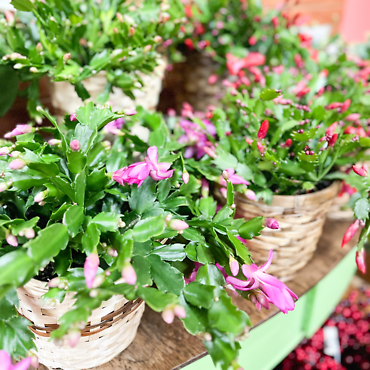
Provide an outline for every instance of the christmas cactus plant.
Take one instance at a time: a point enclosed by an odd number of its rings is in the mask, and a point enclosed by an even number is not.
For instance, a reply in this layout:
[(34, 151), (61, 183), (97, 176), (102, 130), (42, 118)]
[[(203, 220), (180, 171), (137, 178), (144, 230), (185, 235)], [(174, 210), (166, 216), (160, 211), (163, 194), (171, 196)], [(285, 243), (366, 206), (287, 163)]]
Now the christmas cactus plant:
[(67, 81), (74, 85), (77, 93), (82, 100), (89, 98), (89, 93), (81, 82), (104, 70), (107, 74), (107, 82), (104, 90), (98, 97), (99, 104), (106, 102), (113, 87), (118, 87), (133, 99), (132, 89), (142, 87), (142, 81), (137, 72), (152, 73), (160, 57), (158, 50), (163, 41), (176, 34), (180, 26), (180, 19), (183, 15), (181, 2), (174, 0), (166, 1), (148, 0), (142, 1), (136, 6), (132, 2), (123, 0), (117, 1), (107, 0), (98, 2), (93, 0), (85, 1), (67, 1), (62, 4), (58, 1), (45, 1), (15, 0), (13, 4), (18, 11), (15, 16), (4, 19), (0, 26), (2, 34), (6, 35), (7, 44), (2, 46), (2, 64), (8, 64), (17, 70), (21, 81), (31, 81), (27, 89), (28, 105), (32, 117), (39, 117), (35, 107), (39, 105), (38, 82), (42, 76), (47, 76), (54, 81)]
[[(308, 72), (317, 73), (318, 52), (311, 45), (312, 40), (310, 36), (298, 33), (297, 27), (291, 27), (302, 23), (299, 17), (289, 18), (284, 8), (279, 10), (272, 10), (268, 14), (264, 13), (260, 1), (220, 0), (194, 0), (185, 2), (185, 11), (188, 21), (183, 27), (185, 48), (190, 51), (195, 50), (208, 53), (220, 66), (220, 76), (227, 69), (231, 78), (224, 82), (228, 85), (247, 87), (254, 83), (264, 87), (266, 83), (266, 73), (271, 69), (279, 74), (285, 69), (293, 68), (296, 75), (302, 76)], [(213, 75), (208, 81), (212, 84), (217, 81), (217, 76)]]
[[(259, 267), (254, 264), (251, 256), (241, 238), (250, 239), (265, 227), (277, 227), (273, 219), (256, 218), (248, 222), (233, 218), (235, 210), (232, 182), (227, 182), (227, 204), (221, 208), (206, 190), (204, 183), (185, 170), (182, 154), (175, 151), (183, 145), (170, 139), (167, 127), (159, 115), (142, 112), (149, 133), (147, 142), (130, 133), (129, 129), (135, 120), (134, 115), (126, 119), (123, 114), (112, 113), (110, 108), (98, 109), (90, 102), (68, 118), (63, 126), (58, 126), (51, 116), (39, 106), (38, 111), (52, 122), (52, 127), (35, 128), (28, 125), (19, 125), (5, 137), (16, 142), (4, 140), (1, 144), (0, 223), (0, 329), (8, 334), (0, 337), (0, 357), (10, 364), (9, 354), (18, 359), (27, 355), (27, 351), (32, 350), (32, 334), (27, 327), (27, 320), (17, 315), (17, 287), (22, 287), (32, 278), (43, 281), (50, 287), (44, 298), (48, 305), (58, 305), (68, 293), (73, 293), (76, 300), (73, 308), (60, 318), (58, 328), (52, 332), (51, 339), (67, 338), (71, 347), (77, 343), (80, 335), (81, 322), (86, 323), (91, 312), (112, 296), (120, 294), (131, 300), (141, 298), (154, 310), (162, 313), (163, 319), (170, 324), (177, 315), (191, 334), (200, 335), (214, 362), (220, 364), (222, 369), (239, 368), (236, 361), (240, 340), (251, 325), (248, 315), (234, 306), (226, 290), (234, 294), (241, 294), (261, 308), (274, 304), (285, 313), (294, 309), (295, 294), (276, 278), (266, 274), (272, 255), (266, 265)], [(107, 132), (116, 135), (113, 144), (103, 140)], [(32, 356), (18, 365), (25, 368), (37, 357)]]
[[(310, 105), (299, 104), (284, 98), (281, 91), (265, 89), (258, 98), (251, 98), (248, 94), (243, 95), (233, 90), (224, 99), (227, 110), (217, 109), (209, 112), (201, 118), (189, 110), (182, 110), (185, 117), (179, 122), (184, 132), (177, 140), (185, 146), (184, 155), (190, 167), (206, 176), (208, 180), (217, 181), (224, 186), (226, 181), (219, 175), (226, 170), (224, 176), (236, 185), (236, 189), (251, 199), (263, 199), (267, 204), (271, 201), (273, 194), (286, 195), (302, 194), (319, 190), (329, 185), (333, 179), (344, 177), (335, 171), (339, 165), (350, 166), (366, 158), (365, 151), (370, 147), (369, 138), (349, 130), (354, 121), (361, 127), (362, 120), (358, 115), (351, 112), (350, 102), (340, 103), (336, 109), (322, 105), (322, 99), (314, 99)], [(224, 187), (222, 191), (226, 195)]]

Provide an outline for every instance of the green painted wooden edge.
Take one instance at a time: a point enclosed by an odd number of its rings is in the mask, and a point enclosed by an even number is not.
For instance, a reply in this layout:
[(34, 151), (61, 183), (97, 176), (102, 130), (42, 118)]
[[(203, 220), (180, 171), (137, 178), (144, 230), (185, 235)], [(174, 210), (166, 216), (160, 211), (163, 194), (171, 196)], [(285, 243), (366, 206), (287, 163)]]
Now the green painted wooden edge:
[[(313, 288), (299, 299), (297, 303), (294, 311), (287, 314), (279, 313), (264, 323), (258, 326), (250, 332), (250, 336), (242, 345), (239, 358), (239, 363), (244, 369), (263, 370), (271, 370), (287, 356), (299, 343), (303, 338), (312, 336), (325, 321), (341, 298), (356, 270), (355, 259), (355, 249), (352, 249), (334, 269)], [(208, 355), (184, 367), (187, 370), (205, 370), (220, 369), (220, 367), (215, 367), (210, 357)]]

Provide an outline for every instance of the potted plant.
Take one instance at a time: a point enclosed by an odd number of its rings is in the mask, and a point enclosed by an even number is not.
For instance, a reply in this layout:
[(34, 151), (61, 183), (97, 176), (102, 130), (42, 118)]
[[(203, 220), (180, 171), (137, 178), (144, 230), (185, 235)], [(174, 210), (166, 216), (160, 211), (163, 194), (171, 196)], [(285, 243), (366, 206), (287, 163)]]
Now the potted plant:
[[(176, 151), (181, 145), (171, 140), (165, 122), (156, 114), (145, 113), (143, 124), (150, 128), (148, 144), (127, 131), (133, 122), (133, 116), (126, 121), (124, 115), (112, 113), (111, 108), (97, 109), (90, 103), (78, 109), (61, 127), (41, 106), (37, 110), (51, 121), (52, 127), (35, 128), (28, 125), (18, 125), (6, 138), (16, 138), (16, 142), (2, 141), (0, 163), (2, 174), (1, 189), (0, 306), (0, 327), (6, 329), (10, 336), (0, 336), (0, 355), (5, 364), (10, 364), (10, 355), (18, 359), (36, 351), (40, 361), (50, 367), (90, 368), (107, 362), (130, 344), (134, 337), (144, 309), (144, 301), (152, 309), (161, 313), (167, 324), (179, 316), (189, 333), (202, 336), (206, 348), (216, 364), (220, 364), (222, 369), (239, 368), (236, 361), (240, 340), (251, 325), (248, 315), (233, 305), (226, 288), (249, 299), (260, 308), (275, 304), (285, 313), (294, 309), (295, 294), (282, 283), (265, 272), (272, 258), (262, 267), (254, 265), (248, 250), (238, 238), (251, 239), (276, 221), (260, 217), (248, 222), (234, 218), (235, 208), (232, 182), (227, 182), (227, 204), (218, 210), (216, 202), (193, 175), (186, 171), (181, 152)], [(18, 366), (25, 370), (36, 358), (31, 355)], [(103, 141), (106, 131), (116, 135), (113, 144)], [(40, 134), (49, 136), (46, 142)]]
[(183, 74), (181, 83), (184, 87), (184, 91), (176, 92), (176, 85), (173, 86), (173, 94), (179, 93), (176, 110), (180, 110), (181, 103), (185, 101), (189, 103), (197, 110), (204, 111), (208, 105), (218, 105), (221, 97), (226, 91), (226, 87), (232, 87), (249, 90), (254, 86), (281, 88), (276, 86), (276, 76), (284, 72), (285, 77), (290, 79), (295, 75), (295, 84), (309, 74), (315, 78), (318, 71), (318, 51), (312, 48), (311, 44), (312, 38), (307, 35), (298, 32), (296, 27), (292, 27), (297, 23), (297, 19), (289, 19), (284, 9), (264, 13), (260, 2), (232, 0), (218, 1), (219, 0), (201, 1), (186, 1), (185, 12), (188, 20), (183, 27), (183, 46), (178, 46), (186, 61), (178, 66), (174, 65), (173, 70), (168, 76), (169, 82), (179, 83), (180, 77), (176, 78), (178, 74)]
[(360, 161), (369, 145), (368, 138), (347, 133), (346, 129), (352, 123), (345, 119), (349, 112), (326, 109), (320, 104), (320, 99), (314, 100), (310, 106), (284, 102), (279, 91), (265, 89), (257, 99), (233, 91), (224, 97), (224, 103), (228, 108), (224, 110), (216, 109), (202, 119), (190, 114), (180, 122), (183, 132), (177, 135), (178, 141), (185, 146), (184, 153), (188, 172), (197, 171), (216, 184), (215, 193), (219, 199), (225, 199), (226, 194), (225, 189), (226, 179), (235, 185), (237, 193), (235, 199), (237, 216), (249, 219), (257, 216), (274, 217), (281, 227), (271, 230), (263, 230), (261, 235), (248, 242), (248, 247), (252, 252), (255, 260), (259, 262), (265, 258), (271, 248), (275, 250), (275, 260), (270, 270), (281, 279), (289, 280), (312, 257), (321, 234), (326, 215), (338, 192), (338, 183), (332, 180), (344, 177), (335, 172), (339, 163), (353, 164)]
[(62, 6), (56, 1), (46, 3), (42, 1), (19, 0), (12, 2), (18, 11), (13, 20), (2, 23), (1, 27), (8, 40), (1, 63), (9, 64), (18, 71), (21, 80), (30, 82), (27, 93), (29, 110), (32, 117), (39, 117), (35, 107), (40, 104), (38, 100), (38, 82), (42, 76), (48, 76), (51, 80), (51, 101), (58, 114), (72, 113), (88, 98), (102, 104), (109, 100), (116, 110), (131, 108), (136, 104), (142, 105), (148, 109), (154, 109), (157, 104), (166, 63), (157, 50), (163, 41), (177, 33), (182, 12), (181, 3), (176, 0), (165, 2), (150, 0), (141, 1), (136, 5), (129, 1), (108, 2), (80, 1), (69, 2)]

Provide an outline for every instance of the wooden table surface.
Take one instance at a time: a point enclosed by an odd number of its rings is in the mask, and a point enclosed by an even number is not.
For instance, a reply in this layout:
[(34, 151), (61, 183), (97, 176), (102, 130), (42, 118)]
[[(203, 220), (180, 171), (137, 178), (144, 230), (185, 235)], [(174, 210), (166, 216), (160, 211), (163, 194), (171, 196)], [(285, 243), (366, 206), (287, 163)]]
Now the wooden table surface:
[[(93, 370), (177, 370), (206, 355), (201, 339), (188, 334), (178, 319), (171, 325), (166, 324), (159, 314), (146, 307), (144, 315), (135, 340), (127, 349), (109, 363), (95, 368)], [(301, 296), (313, 287), (339, 263), (355, 244), (356, 236), (346, 248), (341, 248), (341, 240), (349, 223), (328, 221), (324, 227), (324, 231), (313, 259), (301, 270), (295, 279), (287, 284), (297, 295)], [(235, 302), (239, 307), (248, 313), (255, 327), (279, 312), (273, 305), (268, 311), (263, 308), (259, 312), (252, 303), (241, 298), (237, 298)], [(41, 365), (40, 370), (47, 369)]]

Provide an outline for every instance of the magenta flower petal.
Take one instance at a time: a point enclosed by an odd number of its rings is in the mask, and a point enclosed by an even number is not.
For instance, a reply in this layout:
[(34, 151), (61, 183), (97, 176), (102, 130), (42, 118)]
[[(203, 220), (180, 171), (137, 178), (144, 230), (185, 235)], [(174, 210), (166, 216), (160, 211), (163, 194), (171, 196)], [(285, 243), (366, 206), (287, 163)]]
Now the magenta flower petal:
[(259, 271), (265, 272), (270, 266), (272, 262), (273, 258), (273, 251), (272, 248), (269, 252), (269, 254), (268, 261), (259, 268)]
[(0, 369), (3, 370), (3, 369), (6, 370), (11, 369), (12, 366), (11, 359), (10, 355), (4, 350), (0, 350), (0, 365), (2, 366)]
[(12, 367), (9, 368), (9, 370), (26, 370), (30, 367), (32, 359), (29, 357), (27, 358), (22, 360)]

